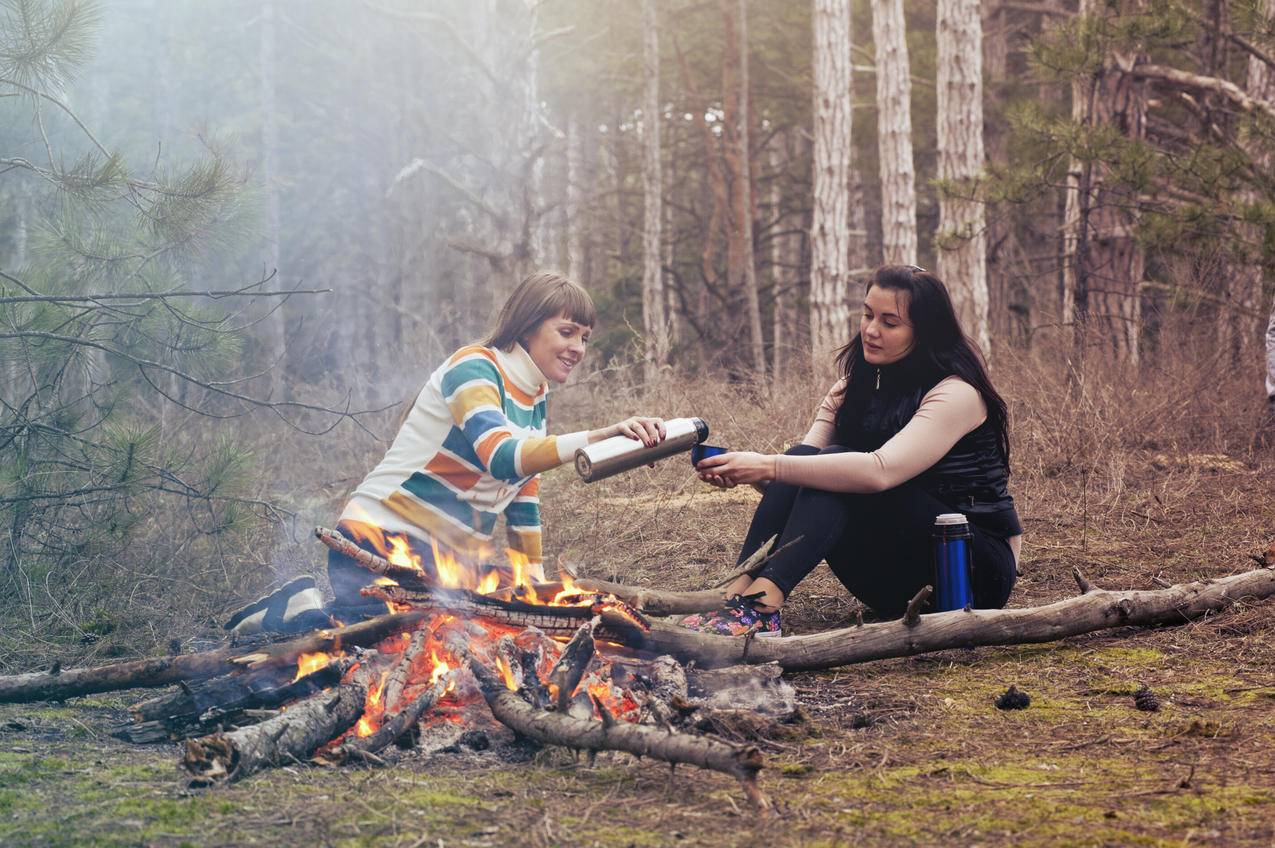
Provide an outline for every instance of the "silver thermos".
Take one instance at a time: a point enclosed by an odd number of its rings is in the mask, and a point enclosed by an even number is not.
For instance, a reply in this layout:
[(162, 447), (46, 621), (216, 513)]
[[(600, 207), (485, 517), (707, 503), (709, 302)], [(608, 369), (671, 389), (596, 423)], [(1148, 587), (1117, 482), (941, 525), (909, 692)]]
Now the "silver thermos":
[(579, 449), (575, 452), (575, 466), (578, 473), (585, 482), (594, 482), (690, 449), (707, 438), (709, 431), (708, 425), (701, 418), (677, 418), (664, 421), (666, 436), (664, 440), (650, 447), (645, 447), (641, 441), (623, 435), (611, 437)]

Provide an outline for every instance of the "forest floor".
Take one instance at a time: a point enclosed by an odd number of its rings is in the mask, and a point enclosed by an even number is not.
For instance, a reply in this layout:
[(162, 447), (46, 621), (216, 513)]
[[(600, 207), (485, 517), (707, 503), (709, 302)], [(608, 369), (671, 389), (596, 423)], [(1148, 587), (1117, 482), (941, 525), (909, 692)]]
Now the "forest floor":
[[(408, 758), (390, 768), (283, 768), (223, 788), (189, 792), (180, 777), (178, 745), (131, 746), (106, 735), (141, 692), (114, 693), (57, 704), (0, 705), (0, 845), (156, 845), (647, 846), (975, 844), (982, 845), (1270, 845), (1275, 837), (1275, 602), (1241, 602), (1228, 611), (1178, 627), (1117, 629), (1041, 645), (977, 648), (792, 675), (809, 720), (757, 740), (768, 756), (761, 785), (777, 806), (769, 822), (757, 819), (730, 778), (603, 753), (593, 765), (557, 749), (514, 763), (488, 751)], [(1029, 532), (1011, 607), (1032, 606), (1074, 595), (1073, 565), (1103, 589), (1153, 588), (1153, 578), (1181, 582), (1245, 571), (1275, 533), (1275, 454), (1194, 454), (1167, 446), (1122, 451), (1120, 468), (1097, 479), (1025, 453), (1015, 491)], [(552, 547), (587, 573), (669, 588), (699, 588), (729, 569), (756, 496), (749, 490), (716, 491), (697, 482), (674, 460), (588, 487), (567, 473), (547, 475), (543, 495)], [(857, 606), (823, 566), (798, 589), (785, 613), (785, 629), (804, 634), (852, 623)], [(714, 441), (735, 445), (764, 428), (753, 421), (726, 423)], [(1032, 697), (1028, 709), (1001, 712), (992, 701), (1011, 684)], [(1156, 713), (1135, 709), (1133, 693), (1145, 683), (1162, 702)], [(776, 432), (796, 432), (809, 404), (768, 425)], [(759, 450), (783, 447), (754, 435)]]

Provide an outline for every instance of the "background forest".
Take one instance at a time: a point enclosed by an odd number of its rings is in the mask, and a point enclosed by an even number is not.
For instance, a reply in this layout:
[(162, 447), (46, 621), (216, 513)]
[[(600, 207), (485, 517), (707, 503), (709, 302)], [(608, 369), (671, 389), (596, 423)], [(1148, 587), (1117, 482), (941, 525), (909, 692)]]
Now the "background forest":
[[(774, 447), (798, 437), (875, 264), (920, 263), (943, 276), (1012, 399), (1022, 495), (1031, 511), (1034, 471), (1080, 481), (1124, 463), (1130, 450), (1250, 451), (1261, 405), (1262, 340), (1275, 258), (1274, 24), (1268, 0), (1125, 0), (1121, 2), (650, 2), (490, 0), (484, 3), (8, 0), (0, 5), (0, 366), (4, 367), (0, 478), (4, 571), (4, 647), (21, 655), (56, 645), (129, 652), (142, 630), (159, 642), (170, 621), (209, 622), (249, 588), (318, 564), (296, 529), (322, 519), (379, 454), (397, 410), (446, 351), (482, 332), (495, 306), (529, 269), (562, 268), (591, 288), (602, 315), (587, 375), (559, 394), (554, 422), (596, 420), (612, 411), (715, 415), (736, 443)], [(744, 406), (783, 410), (784, 427), (744, 427)], [(579, 541), (561, 520), (560, 552)]]
[[(323, 575), (324, 551), (308, 530), (333, 523), (346, 496), (384, 453), (403, 408), (444, 355), (485, 330), (495, 308), (527, 271), (560, 268), (592, 291), (601, 318), (582, 368), (549, 398), (550, 431), (565, 432), (639, 414), (704, 416), (721, 446), (775, 452), (801, 439), (859, 314), (865, 278), (880, 263), (917, 263), (944, 277), (1009, 406), (1014, 498), (1027, 530), (1011, 607), (1041, 606), (1075, 595), (1074, 568), (1099, 588), (1134, 590), (1220, 577), (1275, 558), (1275, 412), (1262, 388), (1275, 287), (1275, 0), (0, 0), (0, 671), (9, 674), (221, 645), (226, 613), (296, 574)], [(470, 752), (365, 769), (280, 769), (198, 796), (176, 788), (171, 745), (127, 746), (107, 736), (131, 701), (117, 695), (0, 708), (0, 843), (13, 844), (725, 845), (932, 844), (1271, 844), (1275, 837), (1270, 603), (1242, 599), (1226, 612), (1170, 628), (1119, 628), (1050, 643), (954, 650), (791, 675), (807, 719), (775, 736), (722, 726), (712, 732), (761, 744), (777, 813), (768, 830), (737, 807), (729, 779), (604, 756), (589, 768), (545, 750), (528, 764)], [(546, 561), (640, 585), (699, 590), (729, 573), (758, 497), (749, 489), (715, 490), (675, 458), (592, 485), (563, 470), (543, 477)], [(864, 609), (820, 566), (784, 608), (785, 631), (800, 634), (854, 625)], [(1010, 683), (1033, 697), (1030, 709), (1004, 713), (991, 705)]]

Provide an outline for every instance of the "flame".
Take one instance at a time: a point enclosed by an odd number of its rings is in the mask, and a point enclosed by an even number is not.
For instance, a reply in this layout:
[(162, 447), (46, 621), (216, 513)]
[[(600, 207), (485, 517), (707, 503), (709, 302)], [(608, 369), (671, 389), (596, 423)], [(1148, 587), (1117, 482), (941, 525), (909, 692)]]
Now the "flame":
[(430, 544), (433, 555), (434, 565), (440, 585), (450, 588), (473, 588), (473, 577), (472, 572), (461, 564), (450, 550), (442, 549), (432, 538)]
[(537, 596), (533, 583), (530, 578), (530, 558), (523, 552), (509, 547), (505, 552), (512, 570), (513, 586), (513, 597), (517, 598), (531, 604), (541, 604), (545, 603)]
[(497, 570), (492, 570), (485, 575), (479, 582), (476, 591), (480, 594), (489, 594), (495, 591), (499, 586), (500, 578), (500, 574)]
[(517, 683), (512, 670), (506, 659), (502, 656), (497, 656), (495, 660), (496, 667), (500, 673), (506, 688), (511, 691), (516, 691), (517, 687)]
[(383, 576), (378, 576), (373, 580), (373, 584), (379, 586), (399, 586), (400, 584), (390, 578)]
[(379, 720), (384, 711), (384, 707), (381, 703), (381, 698), (388, 675), (388, 670), (382, 672), (378, 682), (369, 688), (363, 715), (359, 720), (356, 726), (356, 736), (365, 737), (370, 735), (378, 729), (380, 724)]
[(330, 664), (333, 658), (332, 656), (324, 652), (314, 652), (312, 653), (302, 653), (298, 658), (298, 666), (296, 675), (293, 682), (299, 680), (303, 677), (321, 669)]
[(436, 652), (432, 652), (431, 657), (434, 666), (429, 679), (431, 685), (435, 684), (446, 674), (451, 671), (451, 667), (446, 661), (439, 658)]
[(411, 569), (419, 573), (424, 572), (420, 557), (412, 553), (408, 540), (405, 536), (397, 535), (385, 537), (391, 549), (385, 557), (391, 564)]

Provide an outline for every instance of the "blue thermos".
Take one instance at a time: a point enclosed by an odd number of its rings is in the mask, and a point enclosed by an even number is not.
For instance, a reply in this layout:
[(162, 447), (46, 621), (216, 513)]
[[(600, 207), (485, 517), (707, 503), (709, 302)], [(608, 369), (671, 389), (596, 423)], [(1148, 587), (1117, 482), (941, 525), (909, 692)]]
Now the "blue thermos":
[(932, 535), (934, 548), (936, 604), (935, 609), (939, 612), (962, 609), (973, 602), (971, 579), (972, 567), (972, 534), (966, 517), (959, 513), (940, 514), (935, 518)]

